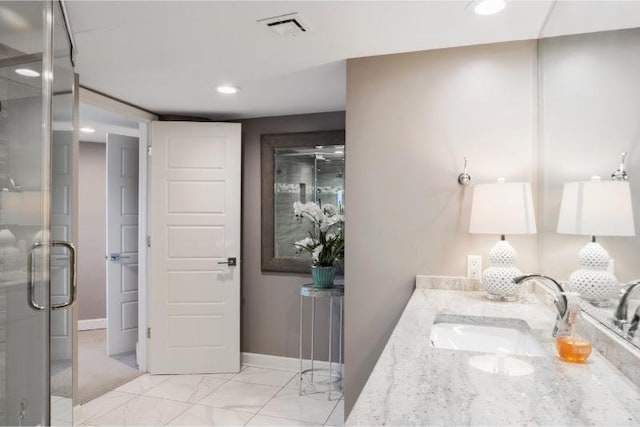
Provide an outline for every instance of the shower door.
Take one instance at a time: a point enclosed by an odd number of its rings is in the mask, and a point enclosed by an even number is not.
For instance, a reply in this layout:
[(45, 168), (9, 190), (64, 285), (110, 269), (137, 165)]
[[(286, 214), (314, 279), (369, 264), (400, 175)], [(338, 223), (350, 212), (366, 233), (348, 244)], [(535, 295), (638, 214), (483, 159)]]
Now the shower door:
[(72, 160), (74, 143), (73, 117), (74, 105), (74, 78), (67, 32), (60, 3), (51, 1), (0, 2), (0, 425), (30, 425), (71, 424), (72, 392), (72, 318), (69, 306), (73, 298), (75, 250), (68, 242), (74, 238), (70, 220), (73, 212)]
[(74, 225), (77, 208), (77, 170), (73, 160), (78, 158), (78, 143), (73, 130), (78, 128), (76, 117), (78, 100), (71, 54), (72, 52), (71, 42), (60, 2), (53, 2), (52, 61), (53, 76), (51, 106), (52, 129), (51, 138), (51, 213), (51, 238), (52, 242), (50, 260), (50, 301), (52, 310), (50, 314), (50, 384), (51, 426), (72, 425), (74, 377), (73, 357), (74, 353), (73, 340), (74, 333), (73, 308), (71, 304), (75, 297), (75, 265), (74, 246), (68, 245), (77, 241), (77, 229)]

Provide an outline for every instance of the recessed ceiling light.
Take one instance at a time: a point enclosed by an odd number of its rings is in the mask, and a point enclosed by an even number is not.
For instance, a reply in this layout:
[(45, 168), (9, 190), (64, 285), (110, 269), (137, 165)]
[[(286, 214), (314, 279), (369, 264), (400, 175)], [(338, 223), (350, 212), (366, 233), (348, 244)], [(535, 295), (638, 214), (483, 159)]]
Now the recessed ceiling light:
[(217, 91), (220, 93), (225, 94), (234, 94), (238, 92), (239, 88), (235, 86), (229, 85), (221, 85), (217, 87)]
[(94, 133), (95, 131), (95, 129), (90, 127), (84, 127), (80, 128), (80, 131), (84, 133)]
[(40, 73), (32, 69), (26, 68), (19, 68), (15, 70), (16, 73), (22, 76), (29, 77), (39, 77)]
[(490, 15), (495, 14), (501, 11), (505, 8), (506, 4), (506, 0), (474, 0), (470, 5), (473, 9), (476, 14), (481, 15)]

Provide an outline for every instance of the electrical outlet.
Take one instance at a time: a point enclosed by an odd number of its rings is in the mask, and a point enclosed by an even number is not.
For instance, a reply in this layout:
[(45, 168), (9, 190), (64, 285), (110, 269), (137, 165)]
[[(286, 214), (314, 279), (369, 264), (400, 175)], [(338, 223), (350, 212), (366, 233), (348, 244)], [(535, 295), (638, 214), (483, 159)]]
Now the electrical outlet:
[(482, 257), (478, 255), (467, 255), (467, 277), (479, 280), (481, 279), (482, 269)]

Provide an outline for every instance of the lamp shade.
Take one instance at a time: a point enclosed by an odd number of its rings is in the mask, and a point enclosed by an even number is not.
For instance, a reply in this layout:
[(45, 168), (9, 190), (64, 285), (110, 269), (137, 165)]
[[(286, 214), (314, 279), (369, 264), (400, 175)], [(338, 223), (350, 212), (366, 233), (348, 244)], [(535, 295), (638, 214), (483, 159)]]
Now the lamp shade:
[(531, 189), (529, 183), (511, 183), (500, 182), (493, 184), (481, 184), (475, 185), (473, 194), (469, 232), (473, 233), (494, 234), (536, 234), (536, 228)]
[(557, 233), (598, 236), (635, 236), (634, 218), (629, 183), (621, 181), (601, 181), (597, 178), (590, 181), (568, 183), (564, 185), (557, 229)]

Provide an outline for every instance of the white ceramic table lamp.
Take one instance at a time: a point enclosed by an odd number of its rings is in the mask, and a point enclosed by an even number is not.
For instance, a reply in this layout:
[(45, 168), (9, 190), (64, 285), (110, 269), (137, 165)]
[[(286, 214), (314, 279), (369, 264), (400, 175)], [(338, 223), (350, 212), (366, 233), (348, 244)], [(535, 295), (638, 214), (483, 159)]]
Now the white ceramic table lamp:
[(618, 281), (608, 270), (610, 259), (609, 254), (596, 240), (596, 236), (635, 236), (634, 220), (629, 183), (621, 181), (601, 181), (599, 177), (593, 177), (591, 181), (567, 183), (564, 185), (557, 229), (558, 234), (591, 235), (591, 241), (579, 251), (579, 268), (569, 276), (569, 286), (594, 305), (603, 306), (609, 305), (609, 301), (615, 294), (618, 288)]
[(488, 293), (488, 297), (493, 300), (510, 301), (518, 300), (521, 285), (515, 284), (512, 280), (523, 273), (516, 266), (516, 251), (504, 237), (508, 234), (536, 234), (535, 217), (531, 189), (529, 183), (505, 183), (502, 177), (494, 184), (478, 184), (474, 188), (469, 229), (469, 233), (493, 234), (501, 236), (501, 240), (491, 249), (489, 255), (490, 267), (483, 271), (481, 281)]

